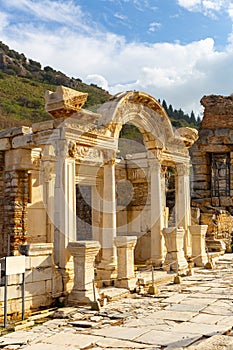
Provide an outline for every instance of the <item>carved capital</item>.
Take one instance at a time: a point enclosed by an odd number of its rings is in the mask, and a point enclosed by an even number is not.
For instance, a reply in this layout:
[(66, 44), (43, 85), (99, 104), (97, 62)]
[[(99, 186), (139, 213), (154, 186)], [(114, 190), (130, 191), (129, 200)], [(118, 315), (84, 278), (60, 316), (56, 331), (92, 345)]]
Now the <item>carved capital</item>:
[(190, 165), (186, 163), (182, 164), (176, 164), (176, 169), (178, 177), (179, 176), (183, 176), (187, 175), (188, 176), (190, 172)]
[(104, 165), (114, 165), (116, 162), (116, 152), (113, 150), (102, 150), (103, 159)]

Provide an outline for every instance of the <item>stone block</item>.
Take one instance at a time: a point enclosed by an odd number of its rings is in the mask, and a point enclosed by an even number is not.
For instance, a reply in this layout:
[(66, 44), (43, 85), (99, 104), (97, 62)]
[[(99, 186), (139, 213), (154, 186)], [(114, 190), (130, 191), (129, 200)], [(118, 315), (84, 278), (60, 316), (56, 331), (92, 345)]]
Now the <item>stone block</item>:
[(26, 134), (28, 135), (18, 136), (14, 137), (12, 140), (12, 148), (29, 148), (29, 149), (33, 147), (33, 145), (35, 146), (33, 142), (33, 139), (32, 134)]
[(39, 267), (43, 268), (52, 266), (52, 256), (48, 255), (50, 256), (33, 256), (29, 257), (28, 265), (26, 262), (26, 266), (29, 266), (30, 269)]
[(34, 268), (32, 271), (32, 282), (43, 281), (50, 280), (52, 277), (53, 269), (50, 267), (37, 267), (39, 268)]
[(5, 152), (5, 169), (6, 171), (19, 170), (28, 170), (33, 169), (33, 166), (31, 156), (31, 150), (23, 149), (13, 149), (15, 150), (10, 150)]
[(46, 121), (37, 123), (33, 123), (32, 126), (32, 132), (34, 133), (45, 130), (52, 129), (54, 128), (54, 122), (53, 120), (50, 120)]
[(210, 167), (205, 164), (194, 164), (192, 168), (193, 170), (194, 175), (197, 174), (204, 174), (208, 175), (210, 170), (209, 168)]
[(14, 136), (23, 134), (27, 134), (31, 133), (32, 129), (30, 127), (24, 126), (20, 126), (18, 127), (14, 127), (9, 129), (5, 129), (0, 131), (0, 138), (14, 137)]
[(10, 138), (2, 138), (4, 139), (0, 139), (0, 151), (3, 151), (11, 149), (11, 143), (9, 139)]
[(208, 190), (210, 188), (210, 184), (208, 182), (200, 181), (197, 181), (193, 182), (193, 190)]
[(220, 197), (220, 206), (226, 207), (227, 206), (232, 206), (233, 204), (233, 199), (230, 197)]
[(25, 290), (25, 296), (34, 296), (41, 295), (45, 294), (46, 290), (45, 286), (45, 281), (38, 281), (36, 282), (26, 283)]

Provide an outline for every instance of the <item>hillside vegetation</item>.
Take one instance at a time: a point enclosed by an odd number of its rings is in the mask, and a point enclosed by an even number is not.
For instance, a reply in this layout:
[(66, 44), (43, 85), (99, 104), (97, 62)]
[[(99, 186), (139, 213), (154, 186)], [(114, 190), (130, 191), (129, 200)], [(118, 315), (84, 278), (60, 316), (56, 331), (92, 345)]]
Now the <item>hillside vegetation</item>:
[[(94, 84), (88, 85), (84, 83), (79, 78), (67, 77), (64, 73), (55, 70), (51, 67), (47, 66), (43, 68), (39, 62), (26, 58), (24, 54), (16, 52), (0, 41), (0, 129), (6, 128), (19, 125), (30, 125), (35, 122), (51, 119), (51, 116), (44, 110), (44, 95), (46, 90), (55, 91), (58, 85), (63, 85), (74, 89), (80, 91), (88, 93), (88, 98), (84, 108), (94, 111), (103, 103), (107, 101), (111, 95), (106, 91)], [(171, 119), (173, 125), (177, 127), (186, 126), (198, 127), (199, 122), (195, 117), (193, 113), (190, 117), (181, 111), (175, 111), (170, 104), (168, 109), (165, 100), (162, 104)], [(130, 139), (140, 138), (134, 128), (125, 127), (125, 132)], [(122, 133), (124, 136), (124, 128)]]

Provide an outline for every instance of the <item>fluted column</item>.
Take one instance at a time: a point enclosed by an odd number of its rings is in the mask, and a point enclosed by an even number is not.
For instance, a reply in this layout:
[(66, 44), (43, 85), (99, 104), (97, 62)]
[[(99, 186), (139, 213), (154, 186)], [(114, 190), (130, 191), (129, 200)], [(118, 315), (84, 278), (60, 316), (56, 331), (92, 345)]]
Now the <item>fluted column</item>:
[(116, 248), (114, 244), (114, 239), (116, 236), (116, 206), (115, 183), (115, 159), (110, 159), (105, 162), (103, 169), (103, 187), (102, 216), (102, 220), (101, 251), (101, 261), (98, 267), (98, 275), (99, 279), (103, 280), (106, 285), (112, 279), (116, 278), (117, 274), (117, 261)]
[(191, 236), (189, 231), (189, 227), (191, 223), (190, 199), (190, 192), (189, 173), (190, 167), (188, 162), (183, 164), (176, 164), (177, 175), (176, 188), (176, 227), (183, 227), (185, 231), (184, 240), (184, 251), (186, 257), (192, 257), (191, 240)]
[(161, 165), (157, 159), (150, 160), (150, 171), (151, 193), (151, 257), (150, 262), (155, 266), (159, 266), (163, 263), (164, 259), (164, 241), (163, 237), (162, 230), (164, 226), (163, 207), (163, 197), (166, 194), (162, 192), (165, 191), (165, 184), (162, 182), (166, 180), (163, 173)]

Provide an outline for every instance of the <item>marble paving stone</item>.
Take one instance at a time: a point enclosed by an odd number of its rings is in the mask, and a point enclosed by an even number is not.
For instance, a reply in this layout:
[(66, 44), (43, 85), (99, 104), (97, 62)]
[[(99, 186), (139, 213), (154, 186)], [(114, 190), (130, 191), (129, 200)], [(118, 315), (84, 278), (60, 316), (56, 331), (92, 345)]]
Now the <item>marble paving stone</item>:
[(217, 301), (217, 299), (205, 298), (201, 299), (203, 298), (196, 298), (194, 302), (194, 300), (195, 299), (190, 296), (189, 296), (184, 300), (179, 303), (181, 304), (185, 303), (186, 304), (194, 304), (194, 303), (199, 305), (203, 305), (207, 306), (212, 304)]
[(134, 328), (126, 327), (114, 326), (109, 330), (105, 328), (101, 329), (97, 329), (90, 331), (90, 334), (97, 336), (103, 336), (109, 338), (113, 338), (127, 340), (133, 340), (143, 334), (148, 332), (149, 331), (147, 327)]
[(198, 312), (187, 312), (189, 311), (183, 312), (172, 310), (171, 311), (165, 310), (161, 310), (163, 311), (159, 311), (153, 314), (153, 318), (156, 319), (172, 320), (175, 321), (187, 321), (198, 314)]
[(183, 303), (179, 304), (172, 304), (166, 307), (165, 310), (172, 311), (189, 312), (199, 312), (205, 308), (206, 306), (207, 305), (203, 305), (192, 303), (194, 304), (188, 304)]
[(223, 316), (222, 319), (217, 322), (217, 326), (218, 324), (223, 325), (228, 325), (233, 327), (233, 316)]
[(216, 325), (200, 323), (185, 322), (175, 326), (173, 329), (173, 332), (179, 332), (183, 334), (184, 333), (197, 334), (208, 336), (212, 336), (216, 334), (223, 334), (227, 332), (231, 329), (231, 326), (227, 325)]
[(65, 332), (60, 332), (49, 337), (44, 340), (43, 343), (49, 344), (66, 346), (70, 345), (74, 345), (77, 347), (82, 348), (90, 346), (95, 344), (99, 339), (100, 338), (92, 335), (76, 333), (68, 334)]
[(176, 294), (162, 301), (165, 303), (178, 303), (183, 300), (187, 298), (187, 295), (185, 294)]
[(76, 350), (78, 349), (77, 346), (67, 346), (55, 344), (51, 344), (37, 343), (38, 344), (28, 345), (22, 349), (27, 350)]
[(150, 330), (154, 329), (157, 330), (165, 330), (167, 331), (172, 329), (176, 323), (173, 321), (166, 320), (162, 321), (161, 319), (161, 321), (156, 318), (152, 318), (149, 316), (147, 317), (141, 318), (136, 320), (132, 320), (124, 323), (125, 326), (130, 327), (147, 327), (149, 331)]
[(213, 324), (217, 324), (219, 320), (221, 325), (221, 321), (224, 317), (225, 316), (216, 315), (206, 314), (200, 313), (200, 314), (191, 319), (190, 322), (195, 323)]
[(189, 286), (186, 288), (192, 292), (195, 291), (201, 291), (199, 292), (206, 291), (207, 291), (211, 288), (207, 286), (200, 286), (196, 285), (198, 286)]
[(219, 306), (216, 306), (215, 304), (211, 304), (213, 305), (208, 306), (202, 310), (202, 313), (212, 314), (214, 315), (231, 316), (233, 315), (233, 309), (229, 306), (228, 308)]
[(19, 341), (22, 343), (26, 343), (30, 341), (30, 342), (38, 338), (38, 334), (37, 334), (32, 331), (17, 331), (17, 332), (6, 334), (8, 335), (2, 336), (0, 338), (0, 345), (2, 348), (3, 344), (16, 344), (17, 341)]
[(138, 343), (125, 340), (113, 339), (109, 338), (105, 338), (101, 337), (96, 343), (96, 345), (102, 348), (119, 348), (126, 349), (130, 348), (137, 349), (146, 349), (150, 346), (142, 343)]
[(189, 294), (189, 297), (192, 298), (199, 299), (197, 298), (206, 299), (204, 298), (210, 299), (208, 298), (217, 299), (221, 299), (223, 298), (222, 294), (210, 294), (207, 292), (208, 293), (202, 292), (203, 293), (196, 292), (198, 293)]
[(178, 333), (173, 331), (172, 333), (170, 332), (152, 330), (152, 331), (143, 335), (135, 339), (137, 342), (141, 342), (147, 344), (163, 346), (170, 346), (170, 348), (175, 348), (181, 346), (187, 346), (197, 340), (201, 338), (201, 334)]

